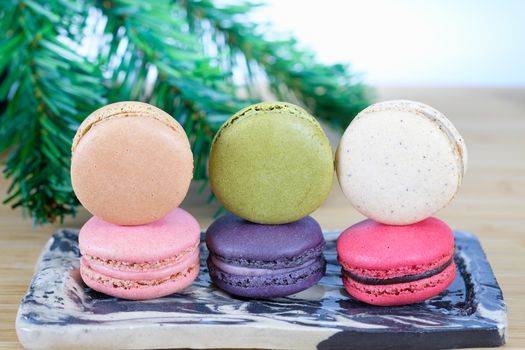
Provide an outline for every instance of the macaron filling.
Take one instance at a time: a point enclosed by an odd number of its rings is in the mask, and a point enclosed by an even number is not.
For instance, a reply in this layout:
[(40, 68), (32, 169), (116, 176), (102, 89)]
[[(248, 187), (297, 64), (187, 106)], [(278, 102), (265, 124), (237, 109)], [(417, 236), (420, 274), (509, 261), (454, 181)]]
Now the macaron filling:
[(198, 255), (195, 250), (192, 255), (187, 256), (183, 259), (174, 264), (166, 265), (157, 269), (141, 270), (135, 270), (137, 271), (114, 269), (109, 266), (90, 261), (84, 257), (80, 258), (85, 260), (85, 264), (90, 268), (98, 273), (120, 279), (138, 280), (147, 279), (162, 279), (172, 275), (173, 274), (189, 268), (190, 266), (198, 263)]
[(268, 286), (289, 286), (297, 284), (306, 279), (318, 275), (324, 275), (326, 267), (326, 261), (321, 256), (316, 259), (303, 265), (287, 269), (283, 273), (281, 268), (276, 270), (268, 269), (264, 274), (257, 270), (254, 275), (248, 272), (241, 274), (233, 274), (223, 270), (215, 265), (210, 257), (207, 262), (210, 275), (216, 281), (220, 281), (220, 283), (242, 288), (247, 289), (256, 289)]
[(81, 258), (80, 262), (82, 267), (81, 274), (99, 284), (107, 285), (116, 288), (120, 288), (129, 289), (150, 286), (156, 286), (191, 275), (194, 271), (199, 269), (199, 258), (197, 253), (191, 259), (187, 259), (175, 269), (165, 269), (155, 272), (137, 273), (122, 271), (109, 271), (102, 269), (98, 266), (90, 265), (87, 259)]
[(423, 271), (419, 273), (387, 278), (381, 278), (365, 276), (354, 273), (351, 271), (343, 269), (343, 272), (345, 275), (353, 280), (363, 284), (372, 285), (383, 285), (404, 283), (411, 282), (428, 278), (439, 274), (452, 264), (453, 260), (453, 257), (450, 257), (446, 262), (439, 266), (435, 268), (428, 270)]
[(295, 256), (287, 257), (280, 259), (268, 261), (264, 260), (250, 259), (241, 257), (227, 258), (210, 251), (210, 255), (214, 257), (215, 260), (230, 266), (239, 266), (256, 269), (262, 268), (275, 270), (278, 269), (293, 268), (305, 264), (310, 261), (312, 261), (322, 255), (326, 243), (322, 240), (318, 245), (306, 250), (301, 254)]
[(343, 269), (353, 275), (361, 276), (365, 278), (372, 278), (383, 279), (401, 277), (409, 275), (416, 275), (425, 272), (425, 271), (437, 269), (448, 263), (452, 259), (454, 251), (452, 247), (449, 253), (443, 255), (438, 259), (431, 262), (418, 264), (401, 266), (395, 267), (391, 267), (387, 270), (383, 269), (375, 269), (368, 267), (359, 267), (351, 265), (351, 263), (345, 263), (342, 259), (338, 258), (338, 262), (342, 265)]
[(107, 259), (87, 254), (83, 254), (83, 256), (91, 266), (98, 266), (101, 268), (123, 271), (136, 271), (136, 272), (162, 269), (177, 264), (189, 256), (194, 254), (197, 249), (198, 251), (199, 242), (196, 242), (195, 244), (183, 250), (181, 253), (169, 258), (148, 262), (132, 262)]
[[(443, 290), (451, 283), (455, 276), (456, 272), (456, 266), (452, 261), (443, 271), (428, 277), (408, 282), (388, 284), (371, 284), (359, 282), (353, 279), (345, 273), (343, 273), (343, 283), (348, 292), (353, 295), (357, 292), (369, 296), (397, 296), (403, 294), (408, 294), (412, 295), (417, 292), (437, 288)], [(422, 301), (428, 297), (423, 297), (412, 302)], [(396, 305), (398, 303), (392, 303), (392, 305)]]
[(307, 261), (299, 266), (293, 267), (272, 269), (266, 268), (261, 268), (245, 267), (237, 265), (229, 264), (223, 262), (212, 255), (210, 258), (211, 262), (219, 269), (226, 273), (234, 275), (245, 276), (274, 275), (272, 274), (284, 274), (289, 273), (306, 268), (316, 262), (316, 260)]

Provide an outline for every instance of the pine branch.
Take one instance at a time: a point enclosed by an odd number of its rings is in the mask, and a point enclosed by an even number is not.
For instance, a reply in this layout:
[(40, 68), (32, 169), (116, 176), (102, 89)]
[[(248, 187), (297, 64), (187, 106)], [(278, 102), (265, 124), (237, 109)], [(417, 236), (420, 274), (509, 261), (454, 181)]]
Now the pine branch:
[(215, 32), (223, 35), (225, 39), (224, 44), (220, 48), (221, 52), (229, 54), (231, 62), (235, 62), (234, 57), (239, 54), (245, 57), (245, 68), (250, 72), (254, 64), (258, 65), (263, 68), (267, 75), (272, 91), (281, 100), (297, 99), (309, 108), (314, 115), (324, 120), (333, 126), (343, 129), (347, 126), (353, 117), (369, 104), (370, 92), (368, 88), (360, 82), (359, 77), (351, 73), (349, 66), (341, 64), (331, 65), (326, 65), (319, 63), (312, 52), (300, 48), (295, 38), (289, 38), (282, 40), (269, 40), (263, 35), (258, 33), (256, 26), (250, 23), (242, 22), (241, 18), (246, 18), (246, 14), (253, 9), (256, 5), (248, 1), (241, 4), (219, 7), (214, 0), (180, 0), (179, 2), (186, 10), (194, 31), (201, 34), (207, 30), (201, 23), (206, 22), (210, 23)]
[[(233, 83), (233, 74), (240, 68), (248, 72), (245, 76), (248, 96), (260, 98), (253, 87), (257, 71), (263, 69), (274, 93), (281, 99), (301, 102), (311, 109), (314, 114), (335, 126), (344, 127), (366, 102), (366, 88), (342, 65), (327, 66), (318, 63), (312, 54), (299, 48), (294, 40), (271, 41), (258, 34), (257, 26), (243, 22), (238, 18), (254, 6), (250, 3), (219, 8), (212, 0), (157, 0), (150, 2), (142, 0), (50, 0), (43, 2), (32, 0), (0, 0), (0, 152), (8, 154), (3, 174), (12, 181), (5, 201), (29, 213), (36, 224), (54, 221), (74, 213), (78, 204), (71, 187), (69, 175), (71, 139), (81, 120), (102, 104), (122, 100), (139, 100), (151, 103), (167, 111), (181, 123), (189, 136), (195, 158), (195, 179), (207, 180), (206, 163), (213, 136), (225, 120), (236, 111), (253, 101), (237, 98), (239, 86)], [(85, 40), (96, 41), (88, 56), (78, 53)]]
[(96, 67), (77, 54), (67, 40), (68, 29), (73, 27), (73, 15), (88, 16), (75, 1), (56, 1), (49, 5), (43, 5), (33, 0), (20, 1), (4, 1), (1, 8), (0, 36), (0, 71), (3, 78), (0, 84), (0, 101), (8, 102), (0, 115), (0, 152), (9, 152), (3, 174), (12, 180), (5, 203), (10, 203), (13, 208), (21, 207), (32, 216), (35, 224), (51, 222), (66, 215), (74, 214), (77, 201), (72, 191), (69, 176), (70, 146), (72, 137), (79, 123), (89, 112), (104, 102), (104, 89), (100, 84), (100, 73)]
[[(113, 81), (117, 83), (112, 89), (120, 94), (111, 97), (115, 100), (128, 99), (143, 100), (162, 108), (176, 118), (183, 126), (190, 139), (195, 159), (194, 179), (207, 179), (206, 163), (213, 136), (223, 122), (243, 105), (235, 96), (235, 86), (231, 83), (230, 72), (224, 72), (217, 65), (212, 58), (205, 56), (202, 44), (196, 36), (187, 30), (188, 24), (181, 8), (170, 0), (157, 0), (153, 6), (142, 1), (125, 0), (104, 1), (103, 12), (108, 20), (107, 30), (112, 37), (125, 45), (126, 49), (113, 73)], [(152, 85), (151, 93), (146, 92), (148, 83)], [(114, 52), (109, 52), (110, 56), (114, 56)]]

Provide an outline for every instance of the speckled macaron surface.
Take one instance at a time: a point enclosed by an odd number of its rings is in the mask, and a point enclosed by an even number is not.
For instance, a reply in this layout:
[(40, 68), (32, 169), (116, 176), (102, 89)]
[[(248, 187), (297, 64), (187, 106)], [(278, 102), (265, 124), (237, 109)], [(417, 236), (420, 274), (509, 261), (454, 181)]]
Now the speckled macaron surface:
[(336, 169), (339, 183), (344, 193), (358, 211), (366, 216), (384, 224), (405, 225), (421, 221), (438, 211), (450, 202), (458, 190), (467, 167), (467, 151), (464, 141), (452, 123), (440, 112), (429, 106), (413, 101), (396, 100), (378, 103), (366, 108), (352, 121), (342, 137), (336, 153)]
[(161, 218), (180, 204), (186, 195), (191, 181), (193, 170), (193, 161), (189, 141), (182, 127), (170, 116), (156, 107), (140, 102), (120, 102), (103, 107), (91, 114), (79, 127), (72, 146), (71, 178), (74, 191), (83, 206), (94, 215), (110, 223), (121, 225), (138, 225), (150, 223)]
[(334, 170), (332, 149), (325, 134), (317, 121), (300, 107), (287, 103), (275, 102), (257, 104), (241, 110), (226, 122), (221, 128), (213, 141), (209, 162), (209, 177), (212, 190), (221, 203), (231, 212), (247, 220), (262, 224), (283, 224), (303, 218), (312, 212), (323, 203), (331, 188)]

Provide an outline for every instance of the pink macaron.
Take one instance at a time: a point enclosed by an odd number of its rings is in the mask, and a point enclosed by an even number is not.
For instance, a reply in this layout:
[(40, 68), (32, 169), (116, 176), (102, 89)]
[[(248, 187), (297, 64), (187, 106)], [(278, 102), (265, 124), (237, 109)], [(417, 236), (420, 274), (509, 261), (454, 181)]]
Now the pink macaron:
[(347, 229), (342, 233), (337, 242), (338, 261), (342, 266), (343, 283), (346, 290), (353, 297), (368, 304), (387, 306), (411, 304), (423, 301), (439, 294), (451, 284), (456, 274), (456, 267), (454, 261), (454, 238), (452, 230), (442, 220), (431, 217), (414, 224), (403, 226), (394, 226), (382, 224), (369, 219), (363, 221)]
[(80, 270), (82, 278), (88, 286), (102, 293), (121, 298), (135, 300), (152, 299), (178, 292), (190, 285), (197, 276), (199, 271), (199, 254), (200, 228), (198, 222), (188, 213), (182, 209), (177, 208), (161, 219), (149, 224), (138, 226), (120, 226), (106, 222), (96, 217), (92, 217), (82, 228), (79, 235), (79, 245), (82, 256), (80, 262)]

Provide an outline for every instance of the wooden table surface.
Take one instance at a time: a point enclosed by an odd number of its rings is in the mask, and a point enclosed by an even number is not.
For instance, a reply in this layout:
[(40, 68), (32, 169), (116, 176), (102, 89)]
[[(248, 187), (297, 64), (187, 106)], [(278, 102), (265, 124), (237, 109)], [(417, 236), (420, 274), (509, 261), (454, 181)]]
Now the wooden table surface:
[[(462, 188), (452, 203), (437, 214), (454, 228), (473, 232), (479, 237), (504, 293), (504, 297), (508, 306), (509, 336), (506, 348), (525, 348), (525, 233), (525, 89), (393, 88), (378, 89), (378, 100), (400, 98), (416, 100), (430, 104), (443, 112), (452, 120), (466, 140), (469, 153), (468, 170)], [(14, 327), (17, 308), (32, 276), (35, 261), (44, 244), (58, 225), (33, 228), (29, 219), (23, 220), (20, 211), (14, 211), (4, 204), (0, 209), (0, 348), (19, 348)], [(314, 215), (324, 229), (335, 229), (344, 228), (360, 220), (362, 216), (352, 209), (336, 183), (327, 201)], [(206, 195), (198, 195), (195, 186), (182, 206), (197, 217), (203, 228), (208, 226), (217, 207), (206, 205)], [(89, 215), (82, 210), (76, 218), (67, 220), (63, 226), (80, 227)], [(8, 184), (6, 180), (0, 179), (0, 192), (3, 197)]]

